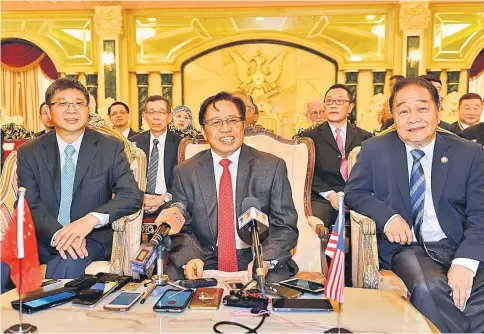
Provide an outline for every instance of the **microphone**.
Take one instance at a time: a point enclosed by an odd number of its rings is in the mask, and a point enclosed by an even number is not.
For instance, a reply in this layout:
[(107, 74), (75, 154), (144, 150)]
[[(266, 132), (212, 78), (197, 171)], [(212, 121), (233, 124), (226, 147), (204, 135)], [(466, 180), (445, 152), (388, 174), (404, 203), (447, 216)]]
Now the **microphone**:
[(157, 254), (156, 250), (161, 247), (164, 250), (171, 250), (171, 240), (169, 235), (179, 233), (185, 222), (185, 214), (186, 212), (185, 207), (182, 203), (176, 202), (171, 205), (169, 209), (163, 210), (164, 216), (167, 216), (165, 221), (161, 222), (157, 228), (149, 243), (142, 243), (135, 257), (131, 262), (131, 267), (133, 271), (140, 274), (144, 274), (146, 271), (153, 263), (156, 258)]
[(267, 215), (260, 210), (260, 204), (259, 200), (253, 197), (246, 197), (242, 203), (242, 209), (244, 212), (238, 219), (238, 223), (239, 237), (243, 240), (242, 236), (246, 237), (247, 233), (251, 236), (251, 242), (245, 242), (252, 244), (252, 250), (254, 261), (253, 269), (255, 269), (258, 284), (264, 299), (266, 299), (265, 288), (265, 279), (262, 256), (262, 248), (260, 241), (259, 234), (263, 234), (268, 230), (269, 224)]

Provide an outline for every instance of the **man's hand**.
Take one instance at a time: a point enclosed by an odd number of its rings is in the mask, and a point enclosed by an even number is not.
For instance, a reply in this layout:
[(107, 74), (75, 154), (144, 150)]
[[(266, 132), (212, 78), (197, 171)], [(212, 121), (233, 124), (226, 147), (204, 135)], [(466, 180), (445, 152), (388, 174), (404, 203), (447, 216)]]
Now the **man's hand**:
[[(252, 276), (253, 271), (254, 261), (253, 261), (249, 263), (247, 271), (248, 281), (251, 281), (253, 278), (253, 274)], [(266, 276), (269, 270), (270, 264), (270, 262), (268, 261), (263, 261), (263, 266), (264, 276)]]
[(166, 194), (160, 195), (155, 195), (145, 194), (144, 197), (144, 211), (147, 213), (152, 213), (156, 212), (159, 208), (159, 207), (165, 203)]
[(99, 222), (97, 218), (89, 214), (81, 218), (64, 227), (58, 232), (56, 236), (53, 244), (58, 251), (65, 251), (72, 246), (76, 251), (80, 249), (84, 241), (86, 236), (90, 233)]
[(331, 205), (335, 210), (339, 210), (339, 197), (337, 193), (336, 192), (332, 192), (328, 197)]
[(203, 276), (203, 270), (204, 262), (200, 259), (192, 259), (186, 264), (184, 272), (185, 276), (187, 279), (191, 279), (202, 278)]
[(385, 234), (391, 243), (398, 243), (402, 245), (408, 244), (409, 246), (413, 241), (413, 234), (409, 226), (405, 220), (399, 216), (396, 216), (389, 221), (386, 226), (385, 230)]
[(467, 302), (471, 294), (474, 276), (474, 273), (469, 269), (459, 265), (452, 265), (447, 275), (448, 277), (448, 283), (452, 290), (452, 295), (454, 302), (455, 306), (462, 311), (464, 309)]
[[(79, 249), (75, 249), (71, 246), (67, 248), (67, 253), (69, 253), (74, 260), (76, 260), (78, 256), (82, 259), (88, 256), (88, 252), (86, 246), (86, 240), (84, 239)], [(65, 260), (67, 260), (67, 258), (66, 251), (62, 250), (58, 250), (61, 257)]]

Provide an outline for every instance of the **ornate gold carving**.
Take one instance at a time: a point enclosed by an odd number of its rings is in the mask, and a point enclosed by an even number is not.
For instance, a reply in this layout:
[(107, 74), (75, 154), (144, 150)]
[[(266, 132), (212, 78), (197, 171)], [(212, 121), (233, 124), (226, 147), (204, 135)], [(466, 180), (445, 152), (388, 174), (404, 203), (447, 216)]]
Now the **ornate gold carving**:
[(97, 35), (119, 35), (123, 34), (123, 27), (122, 6), (94, 6), (95, 11), (94, 22)]
[(427, 29), (429, 25), (430, 19), (430, 14), (431, 14), (428, 3), (407, 3), (401, 4), (400, 13), (400, 27), (402, 30), (415, 29)]

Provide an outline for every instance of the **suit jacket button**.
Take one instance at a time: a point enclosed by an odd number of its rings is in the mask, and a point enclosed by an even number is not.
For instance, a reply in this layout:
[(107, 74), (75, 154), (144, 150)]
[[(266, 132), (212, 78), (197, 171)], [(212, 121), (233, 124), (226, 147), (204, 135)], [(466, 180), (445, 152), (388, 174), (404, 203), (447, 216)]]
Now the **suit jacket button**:
[(341, 159), (343, 157), (340, 155), (338, 155), (338, 158)]
[(336, 175), (340, 175), (339, 171), (338, 173), (337, 171)]

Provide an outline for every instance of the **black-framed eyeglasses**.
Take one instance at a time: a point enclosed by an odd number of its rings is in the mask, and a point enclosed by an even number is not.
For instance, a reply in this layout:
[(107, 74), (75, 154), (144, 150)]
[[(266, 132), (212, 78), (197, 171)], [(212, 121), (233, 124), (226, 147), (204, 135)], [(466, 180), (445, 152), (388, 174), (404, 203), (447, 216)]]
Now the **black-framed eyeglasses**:
[(72, 105), (74, 109), (78, 111), (84, 109), (82, 108), (86, 108), (88, 105), (86, 102), (82, 101), (69, 102), (65, 101), (60, 101), (58, 102), (53, 102), (48, 106), (52, 107), (52, 106), (56, 107), (61, 110), (64, 111), (68, 110), (71, 105)]
[(218, 130), (222, 128), (224, 123), (226, 123), (228, 127), (232, 128), (235, 127), (239, 127), (242, 123), (244, 118), (240, 117), (232, 117), (224, 120), (218, 118), (214, 119), (207, 120), (203, 123), (215, 130)]
[(146, 110), (145, 113), (146, 114), (151, 117), (152, 116), (156, 115), (155, 114), (159, 116), (166, 116), (169, 112), (167, 110), (163, 109), (157, 109), (159, 110), (152, 109), (148, 109), (150, 110)]
[(331, 106), (334, 102), (337, 105), (342, 105), (347, 102), (351, 102), (349, 100), (343, 99), (326, 99), (325, 102), (325, 104)]

